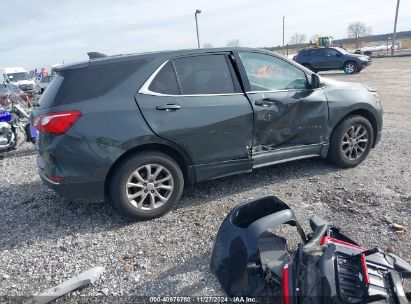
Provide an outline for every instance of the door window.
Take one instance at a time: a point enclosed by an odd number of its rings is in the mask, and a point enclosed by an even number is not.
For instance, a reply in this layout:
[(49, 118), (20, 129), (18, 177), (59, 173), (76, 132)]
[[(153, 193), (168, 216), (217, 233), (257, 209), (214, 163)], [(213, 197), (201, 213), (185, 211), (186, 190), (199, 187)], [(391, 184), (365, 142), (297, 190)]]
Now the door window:
[(339, 52), (334, 49), (326, 49), (325, 51), (325, 55), (328, 56), (332, 57), (336, 57)]
[(196, 56), (180, 58), (173, 60), (180, 84), (183, 95), (204, 94), (224, 94), (235, 93), (235, 90), (233, 81), (225, 55), (205, 55), (201, 56)]
[(306, 76), (304, 72), (291, 64), (279, 58), (272, 56), (258, 53), (240, 52), (240, 57), (243, 63), (248, 79), (250, 83), (251, 91), (270, 91), (277, 90), (300, 89), (306, 89), (308, 85)]
[(162, 93), (160, 94), (176, 95), (180, 94), (178, 84), (172, 63), (168, 62), (155, 77), (149, 86), (149, 90), (153, 92)]
[(317, 49), (312, 49), (311, 52), (311, 56), (318, 57), (326, 56), (325, 55), (325, 50), (323, 48), (319, 48)]

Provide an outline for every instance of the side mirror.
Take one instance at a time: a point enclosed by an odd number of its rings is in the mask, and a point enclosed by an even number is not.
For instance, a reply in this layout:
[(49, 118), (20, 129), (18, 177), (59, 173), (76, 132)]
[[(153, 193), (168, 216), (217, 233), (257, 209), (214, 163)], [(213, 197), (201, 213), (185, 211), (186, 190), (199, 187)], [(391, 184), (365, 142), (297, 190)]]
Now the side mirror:
[(336, 55), (337, 57), (341, 57), (343, 55), (341, 53), (337, 53)]
[(318, 88), (320, 85), (320, 78), (317, 74), (313, 73), (311, 76), (311, 88), (314, 89)]

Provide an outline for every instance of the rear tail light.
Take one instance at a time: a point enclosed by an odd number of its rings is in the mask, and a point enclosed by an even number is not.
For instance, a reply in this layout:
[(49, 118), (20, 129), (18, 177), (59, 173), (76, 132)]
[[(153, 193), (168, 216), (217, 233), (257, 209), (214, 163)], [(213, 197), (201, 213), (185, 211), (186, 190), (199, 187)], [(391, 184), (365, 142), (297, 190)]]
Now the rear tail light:
[(298, 55), (294, 55), (293, 57), (293, 61), (296, 61), (298, 59)]
[(82, 115), (81, 111), (77, 111), (69, 111), (50, 113), (41, 116), (35, 119), (34, 123), (36, 128), (40, 132), (53, 134), (60, 135), (65, 134), (70, 128), (71, 126), (75, 124)]

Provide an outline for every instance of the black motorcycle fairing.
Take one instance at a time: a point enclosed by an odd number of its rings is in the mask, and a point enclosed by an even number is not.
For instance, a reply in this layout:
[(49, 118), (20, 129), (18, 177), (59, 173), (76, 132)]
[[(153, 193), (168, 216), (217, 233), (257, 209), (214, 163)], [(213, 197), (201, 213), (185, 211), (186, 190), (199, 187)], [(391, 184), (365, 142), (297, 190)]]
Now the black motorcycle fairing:
[[(256, 199), (239, 205), (228, 214), (218, 232), (211, 260), (211, 269), (216, 275), (226, 293), (230, 296), (268, 296), (270, 300), (278, 296), (274, 283), (282, 286), (283, 300), (285, 304), (294, 304), (305, 303), (316, 304), (333, 303), (337, 304), (384, 303), (406, 304), (411, 300), (411, 293), (405, 291), (407, 287), (403, 280), (411, 277), (411, 265), (404, 260), (393, 254), (376, 247), (368, 250), (362, 247), (341, 232), (340, 229), (317, 216), (312, 217), (310, 222), (313, 233), (307, 239), (292, 211), (287, 205), (276, 197), (270, 196)], [(282, 224), (296, 226), (302, 240), (295, 251), (289, 251), (284, 237), (273, 234), (270, 230)]]
[(216, 238), (211, 259), (211, 269), (217, 277), (226, 293), (231, 296), (253, 296), (260, 295), (266, 287), (265, 269), (269, 269), (274, 280), (281, 281), (283, 267), (289, 257), (285, 239), (277, 236), (268, 231), (283, 224), (295, 226), (303, 242), (307, 241), (305, 235), (292, 210), (283, 202), (275, 196), (267, 196), (243, 203), (237, 206), (227, 215), (220, 228)]

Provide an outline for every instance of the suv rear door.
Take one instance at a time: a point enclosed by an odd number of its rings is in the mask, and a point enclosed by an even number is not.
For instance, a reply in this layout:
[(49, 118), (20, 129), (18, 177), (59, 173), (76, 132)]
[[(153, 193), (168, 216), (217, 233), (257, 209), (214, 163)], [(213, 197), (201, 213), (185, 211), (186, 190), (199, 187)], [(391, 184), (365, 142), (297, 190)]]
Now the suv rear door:
[(310, 63), (313, 68), (320, 70), (326, 68), (325, 52), (324, 48), (313, 48), (310, 52)]
[(242, 77), (245, 81), (246, 93), (253, 106), (254, 114), (254, 131), (253, 152), (261, 152), (283, 148), (289, 148), (306, 146), (313, 154), (319, 153), (325, 140), (326, 124), (328, 117), (328, 109), (327, 100), (322, 89), (310, 89), (306, 73), (290, 62), (271, 54), (246, 51), (248, 52), (239, 52), (237, 56)]
[[(252, 167), (249, 151), (252, 143), (253, 125), (252, 108), (247, 98), (241, 90), (237, 77), (227, 53), (207, 53), (175, 58), (166, 61), (154, 73), (141, 88), (136, 96), (137, 102), (147, 122), (154, 133), (163, 138), (178, 144), (189, 154), (196, 167), (197, 180), (224, 175), (234, 170), (231, 166), (244, 163), (247, 171)], [(207, 166), (207, 164), (226, 162), (227, 170), (211, 170), (212, 165)]]

